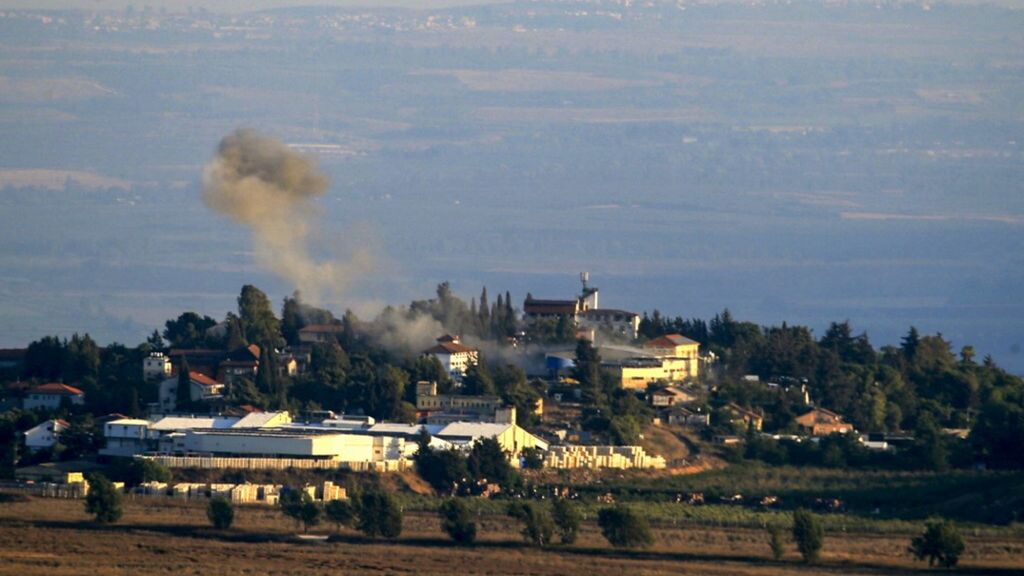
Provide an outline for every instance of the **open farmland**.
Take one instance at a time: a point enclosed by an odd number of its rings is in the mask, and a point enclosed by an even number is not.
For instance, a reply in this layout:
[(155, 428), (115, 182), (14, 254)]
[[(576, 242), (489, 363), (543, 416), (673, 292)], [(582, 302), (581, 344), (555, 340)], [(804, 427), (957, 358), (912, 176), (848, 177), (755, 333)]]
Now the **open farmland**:
[[(771, 561), (764, 533), (756, 530), (700, 528), (658, 529), (655, 547), (643, 552), (610, 551), (593, 525), (588, 523), (577, 546), (542, 551), (522, 546), (512, 524), (503, 517), (491, 516), (482, 518), (482, 542), (473, 548), (455, 548), (443, 537), (432, 515), (408, 514), (402, 539), (394, 543), (368, 542), (352, 534), (337, 543), (302, 543), (294, 539), (294, 527), (271, 508), (243, 508), (238, 511), (236, 528), (226, 533), (216, 532), (208, 527), (202, 505), (159, 500), (126, 500), (125, 517), (117, 524), (106, 528), (93, 525), (83, 511), (82, 501), (34, 499), (0, 504), (0, 573), (25, 575), (81, 574), (87, 565), (91, 574), (319, 574), (327, 572), (449, 574), (455, 566), (466, 574), (758, 574), (898, 574), (925, 569), (923, 564), (913, 563), (905, 552), (907, 536), (828, 535), (822, 565), (803, 566), (792, 551), (782, 562)], [(960, 572), (968, 574), (1013, 574), (1024, 570), (1024, 542), (1010, 537), (969, 537)], [(314, 532), (326, 535), (330, 527), (322, 526)]]

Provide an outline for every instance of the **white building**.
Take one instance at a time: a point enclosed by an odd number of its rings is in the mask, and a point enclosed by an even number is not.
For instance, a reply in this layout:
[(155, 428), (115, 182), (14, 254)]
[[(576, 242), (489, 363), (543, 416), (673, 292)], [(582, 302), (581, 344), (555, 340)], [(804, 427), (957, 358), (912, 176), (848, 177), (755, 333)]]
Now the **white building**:
[[(192, 371), (189, 373), (190, 379), (190, 400), (193, 402), (219, 399), (225, 387), (223, 383), (218, 382), (199, 372)], [(165, 378), (160, 384), (159, 389), (157, 410), (165, 412), (174, 411), (177, 407), (177, 397), (178, 377)]]
[(41, 408), (53, 410), (60, 408), (62, 402), (66, 399), (73, 405), (83, 405), (85, 395), (80, 389), (60, 383), (48, 383), (29, 390), (23, 402), (23, 408), (27, 410)]
[(51, 419), (41, 423), (34, 427), (24, 432), (25, 444), (26, 448), (30, 451), (35, 451), (52, 448), (58, 442), (60, 434), (71, 426), (67, 421), (60, 419)]
[(314, 324), (306, 326), (298, 330), (298, 335), (300, 343), (305, 344), (328, 343), (338, 343), (338, 338), (344, 331), (343, 324)]
[(104, 425), (105, 446), (98, 452), (102, 455), (111, 456), (129, 456), (151, 452), (169, 451), (174, 450), (175, 439), (183, 437), (190, 430), (255, 430), (273, 428), (290, 424), (291, 418), (287, 411), (281, 412), (254, 412), (241, 418), (230, 416), (164, 416), (154, 420), (132, 419), (121, 419), (110, 421)]
[(169, 357), (161, 352), (153, 352), (143, 360), (143, 374), (146, 379), (152, 379), (165, 378), (171, 376), (172, 372), (172, 363)]
[(513, 457), (518, 457), (525, 448), (536, 448), (542, 450), (548, 450), (548, 443), (513, 423), (454, 422), (445, 426), (433, 435), (456, 446), (468, 449), (478, 440), (486, 438), (492, 438), (498, 441), (504, 451)]
[(640, 320), (639, 314), (623, 310), (593, 308), (581, 312), (576, 316), (578, 324), (581, 329), (617, 335), (632, 340), (637, 339)]
[(104, 445), (99, 451), (99, 455), (127, 457), (156, 450), (160, 433), (150, 431), (151, 422), (149, 420), (125, 418), (110, 421), (104, 424), (103, 432), (105, 441)]
[(475, 365), (479, 360), (479, 350), (461, 345), (459, 336), (445, 335), (437, 339), (438, 344), (424, 351), (424, 355), (435, 356), (451, 377), (457, 381), (461, 381), (467, 370), (471, 365)]

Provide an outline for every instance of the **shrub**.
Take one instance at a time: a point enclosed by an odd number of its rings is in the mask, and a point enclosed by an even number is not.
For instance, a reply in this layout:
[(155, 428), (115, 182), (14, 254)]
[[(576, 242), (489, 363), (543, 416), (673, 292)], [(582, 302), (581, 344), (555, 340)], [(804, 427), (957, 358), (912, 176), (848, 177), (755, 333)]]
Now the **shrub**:
[(322, 511), (318, 505), (314, 502), (309, 494), (303, 491), (295, 490), (289, 490), (282, 493), (279, 504), (283, 513), (302, 525), (303, 532), (307, 532), (309, 527), (319, 524)]
[(793, 538), (805, 562), (811, 563), (818, 559), (823, 545), (823, 530), (817, 518), (808, 510), (801, 508), (794, 511), (793, 516)]
[(772, 526), (768, 528), (769, 536), (769, 544), (771, 549), (772, 555), (775, 560), (781, 560), (785, 552), (784, 544), (781, 530), (776, 526)]
[(103, 524), (117, 522), (122, 516), (122, 495), (107, 478), (101, 474), (96, 473), (89, 477), (89, 492), (86, 497), (85, 508), (86, 512), (95, 516), (96, 522)]
[(539, 505), (529, 502), (515, 502), (509, 505), (507, 514), (511, 517), (521, 520), (524, 524), (522, 534), (527, 542), (539, 547), (543, 547), (550, 544), (554, 531), (554, 525), (550, 516)]
[(927, 522), (924, 533), (912, 540), (909, 550), (919, 561), (927, 558), (930, 567), (936, 564), (946, 568), (954, 568), (965, 548), (962, 537), (952, 522), (941, 520), (934, 520)]
[(649, 547), (653, 542), (653, 537), (650, 528), (646, 519), (629, 508), (621, 505), (613, 508), (604, 508), (598, 512), (598, 523), (601, 528), (603, 536), (615, 547), (624, 548)]
[(234, 511), (231, 502), (227, 499), (221, 496), (211, 498), (207, 508), (207, 516), (213, 526), (218, 529), (225, 530), (231, 527), (234, 517)]
[(350, 502), (343, 500), (332, 500), (324, 506), (325, 515), (331, 522), (335, 524), (339, 531), (342, 526), (347, 527), (352, 527), (356, 521), (357, 517), (355, 509)]
[(360, 497), (359, 514), (357, 528), (368, 537), (382, 537), (391, 539), (396, 538), (401, 534), (402, 528), (403, 514), (398, 504), (390, 494), (379, 491), (364, 492)]
[(528, 469), (542, 469), (544, 464), (543, 457), (543, 451), (537, 448), (526, 448), (521, 451), (522, 463), (523, 468)]
[(559, 498), (555, 500), (552, 507), (552, 515), (554, 523), (559, 533), (562, 544), (571, 544), (575, 542), (577, 538), (581, 521), (581, 515), (575, 506), (568, 500)]
[(476, 524), (472, 520), (470, 511), (462, 501), (455, 497), (444, 502), (439, 508), (439, 514), (441, 518), (443, 530), (456, 542), (462, 544), (470, 544), (475, 541), (477, 530)]

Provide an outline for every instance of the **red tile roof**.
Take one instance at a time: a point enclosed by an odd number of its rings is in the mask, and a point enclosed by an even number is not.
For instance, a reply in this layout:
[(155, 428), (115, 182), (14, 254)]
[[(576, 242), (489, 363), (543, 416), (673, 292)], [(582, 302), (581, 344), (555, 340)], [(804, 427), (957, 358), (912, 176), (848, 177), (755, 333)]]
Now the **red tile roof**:
[(475, 349), (451, 342), (440, 342), (440, 343), (424, 351), (425, 354), (452, 354), (474, 352)]
[(342, 324), (312, 324), (304, 327), (299, 330), (300, 333), (341, 333), (344, 329)]
[(672, 347), (689, 344), (698, 344), (697, 342), (678, 334), (668, 334), (644, 343), (644, 347), (649, 348), (661, 348)]
[(47, 383), (29, 390), (28, 393), (33, 394), (52, 394), (78, 396), (83, 396), (84, 392), (77, 388), (60, 383)]
[(191, 380), (201, 385), (209, 387), (212, 386), (220, 386), (221, 384), (209, 377), (201, 373), (193, 371), (190, 371), (189, 374)]

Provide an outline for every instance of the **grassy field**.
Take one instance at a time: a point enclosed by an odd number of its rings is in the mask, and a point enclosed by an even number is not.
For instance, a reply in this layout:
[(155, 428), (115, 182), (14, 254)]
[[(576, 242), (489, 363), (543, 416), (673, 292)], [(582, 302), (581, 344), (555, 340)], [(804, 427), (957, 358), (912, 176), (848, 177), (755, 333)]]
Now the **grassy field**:
[[(575, 546), (538, 550), (522, 545), (513, 523), (501, 516), (481, 516), (481, 543), (471, 548), (455, 548), (444, 538), (433, 515), (417, 512), (407, 514), (403, 536), (396, 542), (369, 542), (348, 531), (340, 542), (304, 542), (295, 537), (295, 526), (272, 508), (248, 507), (238, 508), (236, 527), (226, 533), (209, 529), (202, 504), (150, 499), (126, 500), (125, 516), (117, 525), (102, 527), (91, 524), (80, 501), (33, 499), (0, 504), (0, 573), (21, 575), (108, 574), (257, 574), (386, 573), (447, 574), (456, 571), (467, 574), (651, 574), (901, 574), (926, 569), (906, 554), (907, 537), (828, 533), (822, 564), (805, 567), (791, 551), (782, 562), (771, 561), (765, 533), (760, 530), (706, 527), (658, 528), (656, 545), (640, 553), (611, 550), (591, 523), (585, 526), (580, 540)], [(1024, 571), (1024, 540), (1017, 537), (969, 537), (960, 572), (968, 574), (1012, 574)], [(321, 526), (315, 533), (328, 534), (331, 527)]]
[[(816, 498), (841, 499), (850, 519), (840, 521), (848, 525), (856, 523), (873, 526), (879, 522), (920, 521), (936, 514), (967, 523), (1008, 525), (1016, 518), (1024, 518), (1024, 472), (1008, 472), (961, 470), (942, 472), (875, 470), (851, 470), (786, 466), (776, 467), (754, 463), (746, 463), (689, 475), (668, 476), (629, 471), (604, 474), (600, 482), (584, 481), (548, 473), (537, 481), (544, 484), (569, 485), (586, 497), (610, 492), (620, 501), (672, 502), (679, 494), (698, 492), (704, 494), (708, 504), (736, 494), (755, 500), (765, 496), (776, 496), (779, 500), (778, 510), (790, 510), (799, 506), (812, 506)], [(704, 513), (670, 506), (655, 514), (667, 519), (682, 518)]]

